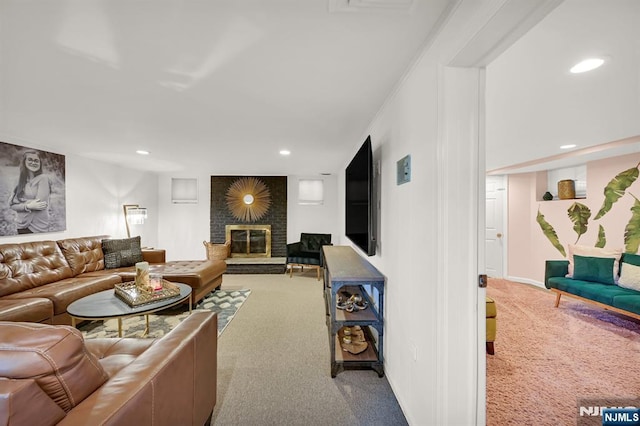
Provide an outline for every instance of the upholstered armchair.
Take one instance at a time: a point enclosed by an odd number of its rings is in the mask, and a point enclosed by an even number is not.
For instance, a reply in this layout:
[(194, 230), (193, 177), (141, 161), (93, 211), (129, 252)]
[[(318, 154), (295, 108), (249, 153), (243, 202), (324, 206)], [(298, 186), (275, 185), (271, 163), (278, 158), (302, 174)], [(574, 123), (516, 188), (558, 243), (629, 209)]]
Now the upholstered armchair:
[(290, 277), (292, 277), (294, 267), (300, 267), (303, 271), (305, 266), (317, 270), (317, 279), (320, 280), (320, 269), (322, 265), (321, 250), (323, 245), (331, 245), (331, 234), (301, 233), (300, 241), (298, 242), (287, 244), (287, 267), (290, 273)]

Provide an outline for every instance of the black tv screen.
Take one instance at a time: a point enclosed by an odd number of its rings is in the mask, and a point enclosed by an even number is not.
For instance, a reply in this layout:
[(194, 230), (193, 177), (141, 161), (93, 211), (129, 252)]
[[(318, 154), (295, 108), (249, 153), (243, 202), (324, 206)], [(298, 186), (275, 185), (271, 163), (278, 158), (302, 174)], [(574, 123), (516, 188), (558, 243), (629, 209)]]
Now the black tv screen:
[(374, 230), (373, 172), (373, 156), (370, 136), (369, 135), (346, 169), (346, 209), (345, 226), (346, 236), (369, 256), (375, 255), (376, 248)]

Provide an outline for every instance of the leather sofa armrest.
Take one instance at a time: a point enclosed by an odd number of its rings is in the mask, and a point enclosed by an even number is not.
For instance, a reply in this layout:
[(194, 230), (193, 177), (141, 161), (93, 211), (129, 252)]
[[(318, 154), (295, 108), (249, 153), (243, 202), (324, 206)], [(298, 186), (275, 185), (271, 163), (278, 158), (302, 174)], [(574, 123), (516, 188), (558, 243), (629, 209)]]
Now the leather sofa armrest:
[(217, 370), (217, 315), (211, 312), (194, 311), (191, 315), (132, 362), (113, 376), (102, 386), (68, 413), (59, 425), (117, 424), (160, 425), (203, 425), (212, 413), (216, 400)]
[(142, 249), (143, 260), (151, 264), (161, 263), (165, 263), (166, 253), (165, 249)]
[(37, 424), (44, 425), (53, 425), (65, 417), (65, 413), (40, 387), (34, 379), (12, 379), (0, 378), (0, 424), (5, 425)]
[(545, 262), (545, 277), (544, 282), (546, 288), (551, 288), (548, 284), (549, 278), (554, 277), (564, 277), (568, 272), (569, 260), (549, 260)]

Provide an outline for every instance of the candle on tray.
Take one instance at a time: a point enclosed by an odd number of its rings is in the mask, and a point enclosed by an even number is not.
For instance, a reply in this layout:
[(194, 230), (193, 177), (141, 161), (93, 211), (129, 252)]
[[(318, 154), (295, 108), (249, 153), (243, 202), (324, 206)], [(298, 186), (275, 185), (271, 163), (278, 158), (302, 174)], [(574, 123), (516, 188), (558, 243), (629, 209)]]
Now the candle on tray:
[(135, 280), (136, 286), (145, 289), (149, 287), (149, 262), (139, 262), (135, 264), (136, 275)]
[(151, 273), (150, 276), (150, 284), (154, 291), (161, 291), (163, 288), (163, 279), (161, 274), (157, 273)]

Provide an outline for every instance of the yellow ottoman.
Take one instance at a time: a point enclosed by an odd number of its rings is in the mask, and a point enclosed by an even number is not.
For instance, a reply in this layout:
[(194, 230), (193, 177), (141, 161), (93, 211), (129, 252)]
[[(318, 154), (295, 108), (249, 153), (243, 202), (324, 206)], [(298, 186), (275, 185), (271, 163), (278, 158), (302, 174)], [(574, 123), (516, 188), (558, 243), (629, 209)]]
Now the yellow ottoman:
[(486, 296), (486, 350), (489, 355), (494, 355), (494, 343), (496, 335), (497, 312), (496, 305), (494, 300)]

